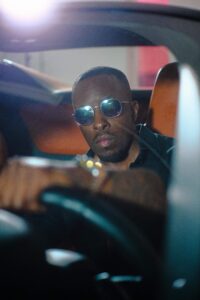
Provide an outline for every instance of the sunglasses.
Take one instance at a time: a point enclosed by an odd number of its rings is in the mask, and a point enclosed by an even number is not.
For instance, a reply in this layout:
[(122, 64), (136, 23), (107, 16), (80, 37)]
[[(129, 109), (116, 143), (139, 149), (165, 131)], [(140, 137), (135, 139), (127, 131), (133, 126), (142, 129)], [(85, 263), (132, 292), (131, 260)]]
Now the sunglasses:
[(95, 109), (100, 109), (100, 110), (105, 117), (110, 118), (114, 118), (120, 116), (123, 110), (123, 106), (121, 106), (125, 103), (129, 103), (129, 101), (120, 101), (116, 99), (110, 98), (109, 99), (105, 99), (101, 101), (99, 105), (93, 107), (89, 105), (86, 105), (75, 109), (73, 116), (74, 116), (75, 120), (79, 125), (84, 126), (91, 125), (94, 121), (95, 113)]

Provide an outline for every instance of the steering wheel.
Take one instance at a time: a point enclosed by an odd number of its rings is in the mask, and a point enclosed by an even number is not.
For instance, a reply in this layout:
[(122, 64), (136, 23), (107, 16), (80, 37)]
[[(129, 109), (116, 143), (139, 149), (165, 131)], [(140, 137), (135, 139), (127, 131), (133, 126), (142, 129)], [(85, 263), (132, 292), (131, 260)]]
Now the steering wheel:
[[(157, 253), (151, 243), (132, 221), (123, 214), (120, 209), (116, 207), (114, 199), (109, 198), (102, 195), (94, 194), (86, 190), (69, 188), (52, 187), (45, 190), (41, 195), (41, 202), (52, 209), (56, 209), (66, 212), (66, 219), (69, 216), (80, 219), (89, 226), (86, 228), (96, 228), (115, 243), (115, 248), (123, 262), (127, 264), (129, 272), (132, 270), (132, 275), (141, 275), (142, 280), (145, 282), (150, 283), (151, 287), (155, 283), (156, 285), (161, 271), (161, 262)], [(80, 226), (78, 235), (80, 236), (84, 234), (89, 235), (89, 233), (83, 231), (84, 226)], [(70, 226), (68, 225), (68, 231)]]
[[(100, 232), (108, 239), (114, 242), (115, 247), (119, 260), (115, 261), (117, 268), (121, 261), (124, 266), (123, 273), (117, 274), (109, 274), (105, 265), (99, 274), (97, 269), (91, 271), (91, 265), (88, 264), (87, 253), (77, 260), (78, 268), (71, 269), (63, 268), (55, 268), (49, 267), (45, 260), (44, 248), (39, 246), (41, 240), (35, 244), (37, 235), (32, 239), (27, 237), (31, 226), (28, 226), (28, 230), (22, 236), (19, 241), (17, 250), (20, 255), (20, 260), (12, 254), (12, 263), (15, 264), (15, 268), (11, 268), (7, 273), (7, 278), (10, 278), (10, 274), (16, 269), (15, 273), (11, 275), (14, 282), (21, 270), (21, 265), (23, 261), (23, 276), (23, 280), (28, 286), (29, 276), (33, 281), (35, 274), (37, 277), (35, 286), (38, 290), (44, 277), (48, 278), (45, 288), (48, 289), (48, 279), (50, 286), (56, 281), (62, 281), (57, 287), (65, 286), (69, 279), (75, 287), (82, 281), (88, 284), (89, 280), (84, 281), (88, 270), (96, 282), (106, 281), (105, 293), (107, 293), (109, 284), (117, 281), (123, 283), (127, 281), (142, 281), (143, 288), (150, 287), (150, 290), (154, 289), (160, 274), (161, 267), (159, 258), (154, 248), (145, 236), (131, 220), (125, 216), (117, 205), (115, 199), (110, 198), (99, 194), (94, 194), (88, 191), (79, 189), (55, 187), (52, 187), (45, 190), (41, 195), (41, 202), (47, 206), (47, 215), (56, 212), (56, 217), (63, 216), (66, 220), (66, 227), (60, 229), (63, 237), (69, 233), (73, 235), (74, 226), (73, 222), (82, 221), (78, 224), (85, 224), (88, 226), (80, 226), (78, 236), (85, 235), (89, 236), (89, 232), (85, 232), (84, 227), (88, 230), (96, 228)], [(11, 246), (15, 243), (9, 243), (9, 249), (11, 254), (17, 249)], [(111, 291), (112, 297), (107, 299), (118, 299), (118, 293), (113, 296), (113, 291)], [(31, 270), (27, 264), (34, 258), (33, 263), (31, 261)], [(33, 277), (28, 273), (34, 268)], [(127, 297), (120, 296), (119, 299), (127, 299)], [(28, 244), (29, 251), (25, 251)], [(89, 261), (94, 260), (90, 256)], [(146, 289), (147, 295), (149, 290)], [(36, 231), (40, 229), (38, 226)], [(7, 264), (5, 268), (7, 271)], [(27, 252), (29, 253), (27, 258)]]

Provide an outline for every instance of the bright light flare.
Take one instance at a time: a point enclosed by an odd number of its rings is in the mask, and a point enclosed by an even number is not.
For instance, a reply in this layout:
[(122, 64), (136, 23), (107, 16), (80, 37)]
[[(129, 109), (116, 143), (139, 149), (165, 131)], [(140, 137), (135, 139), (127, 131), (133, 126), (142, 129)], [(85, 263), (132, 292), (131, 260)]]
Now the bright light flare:
[(56, 0), (5, 0), (1, 0), (1, 2), (0, 7), (3, 13), (3, 16), (13, 22), (19, 24), (32, 24), (36, 22), (40, 23), (47, 19), (51, 13), (55, 5)]

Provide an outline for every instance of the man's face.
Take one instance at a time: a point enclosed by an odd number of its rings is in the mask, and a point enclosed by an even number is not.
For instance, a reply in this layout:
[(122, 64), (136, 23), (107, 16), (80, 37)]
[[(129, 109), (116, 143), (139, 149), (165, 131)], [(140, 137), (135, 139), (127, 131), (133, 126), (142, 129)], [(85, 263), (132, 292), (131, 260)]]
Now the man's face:
[(113, 118), (106, 117), (99, 109), (95, 108), (94, 122), (90, 125), (84, 126), (80, 126), (82, 133), (93, 152), (103, 161), (112, 162), (122, 161), (127, 157), (130, 147), (134, 139), (134, 131), (135, 119), (137, 114), (138, 108), (137, 102), (131, 102), (131, 93), (127, 86), (114, 76), (104, 74), (106, 75), (97, 75), (80, 81), (73, 92), (73, 104), (75, 109), (87, 105), (94, 107), (99, 106), (102, 100), (109, 98), (117, 99), (122, 102), (127, 101), (129, 102), (122, 104), (123, 108), (121, 115)]

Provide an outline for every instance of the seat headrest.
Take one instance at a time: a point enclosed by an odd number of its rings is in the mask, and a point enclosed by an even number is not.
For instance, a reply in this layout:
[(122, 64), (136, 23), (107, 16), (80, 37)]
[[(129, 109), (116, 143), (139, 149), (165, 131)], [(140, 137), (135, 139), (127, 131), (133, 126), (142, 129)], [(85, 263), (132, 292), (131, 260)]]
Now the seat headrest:
[(178, 65), (177, 61), (166, 65), (162, 68), (159, 71), (156, 78), (154, 87), (152, 91), (148, 115), (147, 124), (150, 128), (159, 133), (163, 134), (167, 136), (173, 137), (175, 136), (176, 116), (178, 99), (179, 85), (179, 74)]

